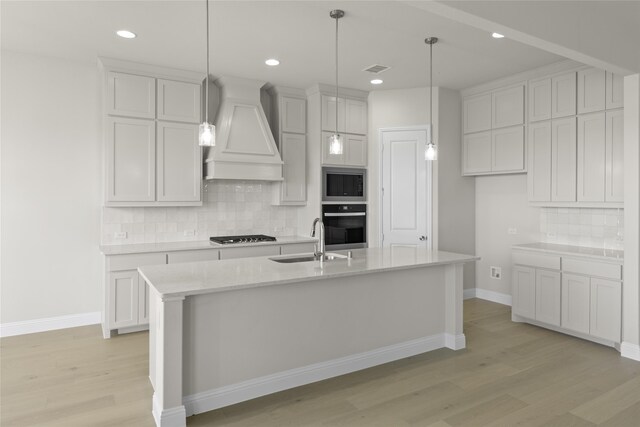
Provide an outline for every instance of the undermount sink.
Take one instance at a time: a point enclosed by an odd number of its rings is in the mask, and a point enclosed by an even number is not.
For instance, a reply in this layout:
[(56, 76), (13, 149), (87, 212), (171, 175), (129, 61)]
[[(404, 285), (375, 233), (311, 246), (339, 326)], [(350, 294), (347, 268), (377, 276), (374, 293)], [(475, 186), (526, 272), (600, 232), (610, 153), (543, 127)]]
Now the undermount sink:
[[(316, 257), (315, 255), (311, 254), (298, 254), (296, 255), (284, 256), (268, 258), (271, 260), (280, 263), (294, 263), (305, 262), (320, 261), (320, 257)], [(325, 253), (323, 257), (323, 261), (331, 261), (339, 259), (346, 259), (348, 255), (344, 255), (336, 253)]]

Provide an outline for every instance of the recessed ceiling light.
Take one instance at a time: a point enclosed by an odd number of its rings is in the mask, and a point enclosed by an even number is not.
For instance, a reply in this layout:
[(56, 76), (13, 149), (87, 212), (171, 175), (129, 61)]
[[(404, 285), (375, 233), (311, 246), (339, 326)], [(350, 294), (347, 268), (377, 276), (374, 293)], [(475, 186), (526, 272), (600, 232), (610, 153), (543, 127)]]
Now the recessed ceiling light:
[(265, 62), (266, 65), (271, 66), (276, 66), (280, 64), (280, 61), (272, 58), (273, 59), (267, 59)]
[(120, 30), (116, 32), (117, 35), (123, 38), (132, 39), (136, 37), (136, 34), (130, 31), (126, 30)]
[(505, 36), (499, 33), (495, 32), (493, 34), (492, 32), (492, 37), (498, 39), (504, 38)]
[(379, 79), (374, 79), (369, 82), (374, 85), (378, 85), (383, 83), (383, 80)]

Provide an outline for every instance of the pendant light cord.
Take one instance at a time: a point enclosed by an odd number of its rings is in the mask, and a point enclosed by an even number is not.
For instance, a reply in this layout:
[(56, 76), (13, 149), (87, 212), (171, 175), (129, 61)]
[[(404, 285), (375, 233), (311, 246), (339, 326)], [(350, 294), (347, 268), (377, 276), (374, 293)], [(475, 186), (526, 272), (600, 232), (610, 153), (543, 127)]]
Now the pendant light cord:
[(205, 0), (206, 2), (206, 51), (207, 49), (206, 56), (206, 68), (205, 91), (205, 122), (209, 124), (208, 108), (209, 104), (208, 100), (209, 94), (209, 0)]
[(335, 70), (336, 92), (336, 108), (335, 106), (336, 114), (336, 118), (335, 131), (336, 137), (338, 134), (338, 107), (339, 103), (338, 92), (338, 53), (338, 25), (339, 17), (337, 14), (335, 19), (336, 25), (335, 49)]
[(433, 144), (433, 118), (432, 120), (433, 112), (433, 99), (432, 95), (433, 89), (432, 72), (433, 64), (432, 56), (433, 48), (433, 44), (430, 44), (430, 76), (429, 80), (430, 86), (430, 123), (431, 131), (430, 129), (431, 138), (430, 143)]

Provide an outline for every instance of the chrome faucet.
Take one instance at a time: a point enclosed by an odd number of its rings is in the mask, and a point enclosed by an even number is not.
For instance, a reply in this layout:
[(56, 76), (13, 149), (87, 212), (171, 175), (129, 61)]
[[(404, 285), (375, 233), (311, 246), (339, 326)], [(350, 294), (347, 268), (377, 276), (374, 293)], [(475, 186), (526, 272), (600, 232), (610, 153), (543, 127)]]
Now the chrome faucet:
[(311, 237), (315, 237), (316, 225), (318, 222), (320, 225), (319, 237), (319, 242), (315, 245), (316, 249), (313, 255), (321, 259), (324, 257), (325, 249), (325, 230), (324, 225), (320, 218), (315, 218), (312, 225)]

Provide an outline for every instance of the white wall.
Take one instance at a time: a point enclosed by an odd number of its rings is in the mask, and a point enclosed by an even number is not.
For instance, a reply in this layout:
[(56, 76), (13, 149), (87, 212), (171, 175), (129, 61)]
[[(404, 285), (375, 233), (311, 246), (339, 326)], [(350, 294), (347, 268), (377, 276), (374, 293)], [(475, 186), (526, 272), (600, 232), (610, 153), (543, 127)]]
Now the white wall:
[(100, 185), (100, 146), (97, 136), (97, 65), (2, 51), (2, 114), (1, 220), (2, 224), (1, 249), (1, 323), (100, 311), (101, 282), (99, 253)]

